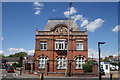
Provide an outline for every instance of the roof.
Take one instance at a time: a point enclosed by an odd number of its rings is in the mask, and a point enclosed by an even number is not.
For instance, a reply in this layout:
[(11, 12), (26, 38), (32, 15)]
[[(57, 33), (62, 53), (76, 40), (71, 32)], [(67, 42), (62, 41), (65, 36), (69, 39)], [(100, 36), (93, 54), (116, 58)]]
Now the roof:
[(17, 62), (21, 59), (19, 58), (15, 58), (11, 57), (13, 58), (2, 58), (3, 62), (5, 60), (7, 62)]
[[(51, 29), (52, 28), (56, 26), (58, 24), (64, 24), (68, 26), (68, 20), (67, 19), (61, 20), (63, 19), (59, 19), (53, 20), (55, 19), (52, 19), (48, 20), (48, 21), (44, 29), (46, 31), (50, 31)], [(72, 30), (75, 31), (80, 31), (78, 27), (76, 22), (74, 20), (70, 20), (70, 28), (74, 29)]]

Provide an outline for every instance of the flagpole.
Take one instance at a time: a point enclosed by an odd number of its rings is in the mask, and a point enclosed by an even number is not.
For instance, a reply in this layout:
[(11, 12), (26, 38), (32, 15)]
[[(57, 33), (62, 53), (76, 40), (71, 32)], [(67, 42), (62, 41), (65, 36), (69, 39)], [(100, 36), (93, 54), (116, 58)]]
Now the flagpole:
[(71, 1), (69, 4), (69, 10), (68, 23), (68, 35), (67, 48), (67, 54), (66, 67), (65, 76), (67, 77), (68, 72), (68, 68), (69, 56), (69, 44), (70, 32), (70, 10), (72, 3)]

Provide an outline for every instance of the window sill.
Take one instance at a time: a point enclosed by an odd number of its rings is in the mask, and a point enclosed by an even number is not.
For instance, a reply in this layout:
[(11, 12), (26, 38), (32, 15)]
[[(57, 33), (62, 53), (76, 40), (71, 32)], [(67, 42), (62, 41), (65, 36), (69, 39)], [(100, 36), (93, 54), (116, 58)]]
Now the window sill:
[(59, 70), (65, 70), (67, 69), (58, 68), (60, 69), (56, 69)]
[(83, 68), (77, 69), (75, 67), (75, 70), (83, 70)]
[(40, 69), (45, 70), (47, 68), (37, 68)]

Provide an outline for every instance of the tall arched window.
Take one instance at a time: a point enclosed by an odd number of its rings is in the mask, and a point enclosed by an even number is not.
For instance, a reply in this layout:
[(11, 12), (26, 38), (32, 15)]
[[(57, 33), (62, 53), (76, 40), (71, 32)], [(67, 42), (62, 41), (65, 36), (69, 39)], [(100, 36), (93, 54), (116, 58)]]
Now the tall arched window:
[(84, 57), (76, 57), (75, 59), (76, 65), (76, 69), (82, 69), (83, 68), (83, 64), (85, 64), (85, 60)]
[(58, 57), (57, 60), (57, 69), (66, 69), (66, 57)]
[(40, 57), (38, 60), (38, 68), (45, 68), (45, 66), (47, 62), (48, 58), (46, 57)]

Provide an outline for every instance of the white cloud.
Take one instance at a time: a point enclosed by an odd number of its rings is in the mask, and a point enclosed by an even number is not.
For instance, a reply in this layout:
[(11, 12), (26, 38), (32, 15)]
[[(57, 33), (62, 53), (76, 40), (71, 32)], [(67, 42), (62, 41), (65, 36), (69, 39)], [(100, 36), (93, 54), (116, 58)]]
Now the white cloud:
[(87, 28), (88, 31), (94, 32), (97, 28), (101, 27), (104, 21), (105, 20), (100, 19), (102, 18), (97, 18), (99, 19), (96, 19), (88, 24), (85, 28)]
[(89, 22), (86, 18), (85, 20), (83, 20), (82, 24), (81, 22), (81, 27), (88, 25)]
[(0, 55), (2, 53), (4, 53), (5, 56), (9, 56), (10, 54), (14, 54), (20, 52), (25, 52), (29, 54), (27, 55), (34, 55), (34, 50), (27, 50), (23, 48), (8, 48), (8, 51), (0, 51)]
[(0, 54), (3, 54), (5, 52), (2, 50), (0, 50)]
[(88, 57), (93, 58), (98, 58), (98, 52), (95, 50), (91, 48), (89, 49), (88, 50)]
[(37, 1), (36, 1), (32, 4), (34, 4), (34, 6), (40, 7), (44, 6), (44, 4)]
[(21, 52), (26, 50), (23, 48), (9, 48), (8, 51), (13, 52)]
[(70, 15), (72, 15), (78, 12), (77, 11), (74, 7), (71, 7), (71, 8), (68, 9), (68, 10), (64, 12), (64, 14), (67, 18), (69, 15), (69, 10), (70, 9)]
[(114, 32), (120, 31), (120, 25), (118, 25), (116, 26), (111, 30)]
[(54, 9), (51, 11), (56, 12), (56, 10)]
[(39, 15), (40, 14), (40, 10), (38, 10), (33, 14)]
[(29, 54), (27, 55), (34, 55), (35, 50), (30, 50), (26, 52)]
[(32, 9), (36, 10), (41, 10), (43, 8), (36, 7)]
[(74, 19), (74, 21), (82, 20), (81, 21), (85, 18), (81, 15), (79, 13), (78, 15), (74, 15), (70, 17), (73, 19)]
[(4, 38), (2, 37), (0, 37), (0, 40), (4, 40)]
[(40, 14), (42, 9), (44, 5), (44, 4), (37, 1), (33, 3), (35, 7), (33, 8), (35, 11), (35, 13), (33, 14), (38, 15)]

